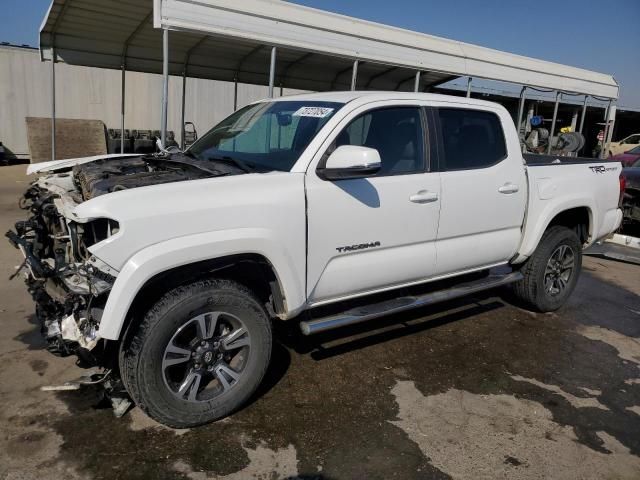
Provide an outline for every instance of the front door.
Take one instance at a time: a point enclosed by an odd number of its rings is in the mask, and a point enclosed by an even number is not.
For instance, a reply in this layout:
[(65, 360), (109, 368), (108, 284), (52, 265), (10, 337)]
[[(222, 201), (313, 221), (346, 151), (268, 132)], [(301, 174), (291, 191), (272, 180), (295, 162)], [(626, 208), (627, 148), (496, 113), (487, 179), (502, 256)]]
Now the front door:
[(311, 304), (319, 304), (419, 281), (433, 275), (436, 261), (435, 243), (439, 219), (440, 185), (439, 172), (429, 173), (425, 114), (420, 107), (413, 105), (396, 105), (356, 110), (336, 131), (324, 158), (334, 149), (343, 145), (365, 146), (377, 149), (381, 157), (382, 167), (378, 174), (368, 178), (334, 181), (326, 181), (318, 177), (315, 171), (308, 172), (306, 181), (308, 208), (308, 297)]

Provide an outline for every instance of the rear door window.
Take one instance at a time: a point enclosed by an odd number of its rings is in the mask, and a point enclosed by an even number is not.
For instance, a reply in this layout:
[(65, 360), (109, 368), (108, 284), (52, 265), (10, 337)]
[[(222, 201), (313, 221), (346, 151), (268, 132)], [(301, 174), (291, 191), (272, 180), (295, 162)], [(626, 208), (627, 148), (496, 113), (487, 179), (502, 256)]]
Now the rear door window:
[(498, 163), (507, 157), (507, 152), (504, 134), (499, 117), (495, 113), (479, 110), (450, 108), (439, 108), (438, 113), (441, 135), (441, 151), (444, 162), (444, 170), (458, 170), (486, 168)]

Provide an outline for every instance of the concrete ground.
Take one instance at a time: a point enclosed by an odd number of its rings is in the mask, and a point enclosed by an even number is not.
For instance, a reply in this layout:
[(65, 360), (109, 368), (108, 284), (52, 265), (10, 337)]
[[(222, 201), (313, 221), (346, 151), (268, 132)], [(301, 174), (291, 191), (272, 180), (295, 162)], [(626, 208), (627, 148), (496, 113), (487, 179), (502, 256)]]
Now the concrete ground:
[[(6, 280), (20, 260), (18, 252), (6, 244), (0, 246), (0, 479), (56, 479), (183, 478), (196, 480), (261, 478), (352, 479), (494, 479), (503, 478), (612, 479), (640, 479), (640, 266), (596, 257), (585, 258), (583, 275), (569, 304), (556, 314), (537, 315), (511, 306), (492, 293), (391, 318), (335, 336), (326, 336), (311, 344), (282, 333), (265, 384), (250, 404), (231, 418), (197, 429), (177, 432), (153, 423), (136, 408), (119, 420), (97, 400), (96, 390), (58, 393), (40, 392), (41, 385), (57, 384), (80, 376), (72, 358), (55, 358), (45, 350), (32, 316), (33, 306), (20, 279)], [(0, 168), (0, 227), (5, 230), (21, 217), (16, 200), (25, 187), (24, 166)]]

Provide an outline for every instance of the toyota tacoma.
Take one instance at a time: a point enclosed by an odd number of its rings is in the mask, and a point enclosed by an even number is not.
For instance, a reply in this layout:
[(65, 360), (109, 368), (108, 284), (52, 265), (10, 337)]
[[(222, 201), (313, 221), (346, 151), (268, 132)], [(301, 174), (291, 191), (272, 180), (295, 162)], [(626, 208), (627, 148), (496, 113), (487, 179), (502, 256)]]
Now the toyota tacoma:
[(297, 322), (305, 336), (487, 289), (509, 284), (519, 302), (541, 313), (556, 310), (566, 302), (580, 274), (582, 249), (614, 232), (622, 222), (620, 162), (523, 155), (512, 117), (503, 106), (479, 100), (427, 94), (376, 92), (331, 92), (259, 101), (235, 112), (183, 152), (175, 149), (150, 155), (115, 155), (48, 162), (29, 166), (28, 174), (38, 174), (20, 202), (30, 216), (6, 235), (25, 257), (21, 270), (36, 305), (36, 315), (53, 354), (79, 356), (79, 365), (102, 369), (101, 379), (112, 395), (125, 394), (151, 417), (171, 427), (190, 427), (225, 417), (242, 406), (260, 385), (270, 360), (274, 322)]

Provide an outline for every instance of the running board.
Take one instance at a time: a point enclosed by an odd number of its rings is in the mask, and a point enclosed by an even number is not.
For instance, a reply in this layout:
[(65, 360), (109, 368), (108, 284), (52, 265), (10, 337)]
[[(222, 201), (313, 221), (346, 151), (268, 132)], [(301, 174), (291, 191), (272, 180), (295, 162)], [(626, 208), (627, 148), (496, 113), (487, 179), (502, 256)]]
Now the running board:
[(401, 297), (374, 304), (358, 307), (339, 314), (314, 320), (300, 322), (301, 331), (305, 335), (311, 335), (342, 327), (356, 324), (387, 315), (393, 314), (420, 307), (450, 300), (512, 283), (521, 280), (523, 276), (520, 271), (500, 275), (493, 274), (481, 279), (463, 283), (447, 289), (430, 292), (422, 295)]

